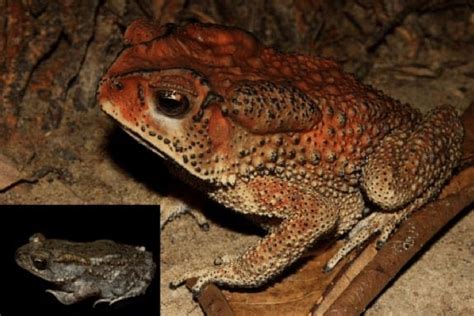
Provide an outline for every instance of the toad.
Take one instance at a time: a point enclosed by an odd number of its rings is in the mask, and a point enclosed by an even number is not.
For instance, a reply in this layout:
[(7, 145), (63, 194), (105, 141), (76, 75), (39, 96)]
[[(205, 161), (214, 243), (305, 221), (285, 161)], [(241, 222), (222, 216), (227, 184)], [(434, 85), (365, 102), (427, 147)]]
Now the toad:
[(253, 35), (238, 28), (217, 25), (193, 23), (181, 26), (171, 25), (159, 27), (142, 20), (131, 24), (124, 37), (128, 44), (105, 74), (100, 83), (98, 98), (102, 110), (119, 123), (123, 129), (162, 158), (176, 175), (228, 208), (255, 217), (276, 220), (276, 225), (263, 225), (269, 230), (265, 237), (238, 256), (230, 256), (222, 265), (188, 273), (171, 284), (176, 287), (190, 277), (199, 277), (192, 290), (197, 296), (206, 283), (243, 288), (257, 287), (278, 276), (324, 236), (349, 235), (344, 245), (327, 264), (325, 270), (329, 271), (345, 256), (375, 233), (380, 233), (377, 244), (381, 248), (399, 223), (411, 213), (435, 197), (451, 175), (460, 158), (463, 129), (454, 108), (446, 105), (436, 108), (423, 117), (418, 111), (357, 80), (333, 61), (304, 54), (287, 54), (261, 44)]
[(55, 296), (58, 301), (66, 305), (70, 305), (91, 297), (96, 297), (95, 305), (101, 302), (106, 302), (111, 304), (124, 299), (144, 294), (154, 276), (155, 266), (151, 253), (141, 247), (119, 244), (110, 240), (99, 240), (91, 242), (75, 242), (59, 239), (48, 239), (40, 232), (30, 237), (29, 242), (17, 249), (15, 259), (18, 265), (33, 274), (56, 285), (57, 289), (47, 291)]

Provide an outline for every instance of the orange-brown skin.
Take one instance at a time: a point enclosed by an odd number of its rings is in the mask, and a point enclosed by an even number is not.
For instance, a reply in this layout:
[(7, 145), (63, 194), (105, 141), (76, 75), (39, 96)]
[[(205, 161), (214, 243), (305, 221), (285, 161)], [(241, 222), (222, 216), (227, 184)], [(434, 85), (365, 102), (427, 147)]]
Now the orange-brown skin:
[[(200, 277), (192, 291), (197, 294), (205, 283), (214, 282), (230, 286), (251, 287), (259, 286), (278, 274), (295, 261), (320, 237), (329, 233), (344, 234), (354, 228), (346, 245), (328, 264), (329, 270), (346, 254), (377, 231), (382, 231), (381, 244), (385, 241), (398, 223), (410, 213), (436, 195), (459, 160), (462, 128), (453, 109), (447, 106), (439, 108), (423, 119), (417, 111), (357, 81), (332, 61), (300, 54), (284, 54), (263, 45), (252, 35), (239, 29), (214, 25), (190, 24), (181, 27), (167, 26), (159, 28), (142, 20), (131, 25), (126, 34), (126, 41), (132, 45), (124, 50), (102, 79), (99, 91), (99, 101), (104, 111), (113, 117), (131, 134), (165, 159), (176, 173), (208, 194), (211, 198), (239, 212), (280, 219), (280, 224), (269, 232), (267, 236), (236, 259), (216, 268), (188, 274), (174, 284), (192, 276)], [(375, 212), (363, 219), (365, 203), (362, 193), (387, 212)]]

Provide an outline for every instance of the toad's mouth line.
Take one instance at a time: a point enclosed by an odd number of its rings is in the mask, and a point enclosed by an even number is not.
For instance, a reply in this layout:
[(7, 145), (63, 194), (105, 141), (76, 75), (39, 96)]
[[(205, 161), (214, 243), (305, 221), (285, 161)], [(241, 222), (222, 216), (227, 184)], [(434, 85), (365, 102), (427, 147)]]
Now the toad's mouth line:
[(139, 143), (143, 145), (163, 159), (169, 161), (171, 157), (164, 152), (160, 150), (144, 137), (138, 132), (124, 124), (122, 122), (118, 114), (111, 110), (115, 106), (113, 106), (111, 101), (104, 102), (100, 102), (100, 106), (103, 112), (105, 113), (115, 121), (117, 122), (122, 129)]
[[(108, 103), (111, 101), (106, 101), (105, 103), (101, 103), (100, 105), (103, 111), (110, 117), (119, 124), (122, 130), (123, 130), (129, 135), (133, 138), (139, 143), (156, 154), (168, 164), (169, 164), (178, 170), (187, 170), (187, 168), (176, 161), (170, 155), (154, 146), (152, 142), (146, 139), (146, 135), (142, 135), (141, 133), (126, 125), (121, 122), (119, 115), (110, 110), (114, 106)], [(188, 169), (187, 173), (193, 176), (197, 180), (205, 180), (198, 175)]]
[(118, 120), (114, 118), (119, 124), (122, 129), (139, 143), (156, 154), (161, 158), (168, 161), (170, 160), (170, 158), (167, 154), (153, 146), (149, 141), (144, 138), (137, 132), (123, 124)]
[[(149, 149), (156, 154), (161, 158), (168, 164), (177, 170), (182, 171), (186, 169), (165, 153), (152, 146), (150, 142), (145, 139), (141, 137), (139, 133), (128, 127), (123, 124), (115, 118), (113, 119), (118, 122), (121, 128), (129, 135), (136, 140), (142, 145)], [(203, 179), (192, 173), (188, 174), (193, 176), (195, 180), (193, 181), (203, 181), (201, 186), (208, 186), (209, 184)]]

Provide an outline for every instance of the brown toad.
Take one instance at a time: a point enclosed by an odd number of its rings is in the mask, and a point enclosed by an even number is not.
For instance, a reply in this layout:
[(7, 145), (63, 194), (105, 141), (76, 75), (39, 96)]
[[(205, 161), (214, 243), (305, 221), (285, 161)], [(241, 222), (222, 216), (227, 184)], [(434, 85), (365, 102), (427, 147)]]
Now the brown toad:
[[(332, 234), (339, 236), (350, 231), (348, 241), (328, 263), (326, 269), (331, 270), (341, 258), (376, 232), (380, 232), (379, 247), (383, 244), (397, 225), (409, 214), (436, 196), (458, 162), (463, 130), (454, 109), (448, 106), (439, 107), (422, 118), (419, 112), (358, 81), (332, 61), (302, 54), (284, 54), (262, 44), (252, 35), (240, 29), (208, 24), (156, 27), (151, 23), (140, 21), (130, 26), (125, 36), (130, 46), (123, 51), (102, 79), (99, 90), (99, 101), (103, 110), (120, 123), (126, 131), (164, 159), (178, 176), (202, 190), (216, 201), (241, 213), (280, 220), (263, 239), (233, 260), (227, 260), (223, 265), (184, 275), (173, 285), (178, 285), (187, 278), (198, 277), (192, 293), (198, 294), (204, 285), (210, 282), (233, 287), (256, 287), (276, 276), (293, 263), (322, 236)], [(367, 216), (367, 200), (378, 207)]]
[(110, 240), (99, 240), (91, 242), (73, 242), (65, 240), (45, 238), (42, 234), (38, 233), (30, 237), (29, 243), (22, 246), (16, 251), (15, 259), (18, 265), (33, 274), (47, 281), (54, 283), (59, 288), (46, 291), (52, 294), (63, 304), (67, 305), (76, 303), (90, 297), (98, 297), (94, 305), (100, 302), (107, 302), (111, 304), (124, 299), (144, 294), (154, 276), (155, 266), (151, 253), (146, 251), (143, 247), (138, 247), (120, 244)]

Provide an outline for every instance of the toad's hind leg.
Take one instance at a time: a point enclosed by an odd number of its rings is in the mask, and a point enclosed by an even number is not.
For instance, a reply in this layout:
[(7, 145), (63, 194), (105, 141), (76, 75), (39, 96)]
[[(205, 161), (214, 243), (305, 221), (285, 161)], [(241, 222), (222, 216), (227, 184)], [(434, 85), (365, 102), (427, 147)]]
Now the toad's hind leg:
[(458, 163), (461, 153), (461, 148), (463, 129), (454, 109), (448, 106), (443, 106), (429, 113), (423, 121), (412, 131), (399, 131), (386, 137), (377, 149), (369, 158), (363, 169), (363, 176), (362, 185), (369, 199), (383, 209), (379, 212), (375, 212), (358, 224), (349, 235), (349, 240), (329, 262), (326, 270), (330, 270), (346, 254), (354, 248), (366, 241), (375, 232), (382, 233), (377, 242), (378, 247), (382, 246), (399, 223), (415, 210), (425, 204), (431, 199), (436, 196)]
[(463, 128), (454, 108), (447, 106), (443, 106), (429, 113), (423, 121), (411, 132), (398, 132), (384, 140), (381, 145), (373, 155), (369, 157), (368, 161), (363, 170), (363, 186), (369, 199), (386, 211), (392, 211), (394, 215), (382, 229), (379, 241), (379, 246), (387, 240), (394, 228), (412, 212), (426, 203), (437, 195), (459, 161), (461, 154), (461, 147), (463, 135)]
[[(279, 274), (286, 268), (302, 256), (305, 250), (312, 245), (320, 236), (333, 230), (338, 220), (338, 211), (332, 202), (318, 195), (293, 191), (285, 195), (284, 199), (291, 198), (293, 202), (289, 205), (272, 205), (273, 210), (282, 212), (290, 206), (291, 210), (278, 227), (274, 229), (255, 245), (251, 247), (239, 257), (218, 267), (209, 268), (185, 274), (178, 280), (170, 285), (174, 287), (193, 277), (199, 278), (192, 290), (195, 295), (199, 293), (204, 285), (211, 282), (232, 287), (244, 287), (248, 288), (260, 286)], [(270, 206), (267, 199), (259, 201), (262, 208)]]

